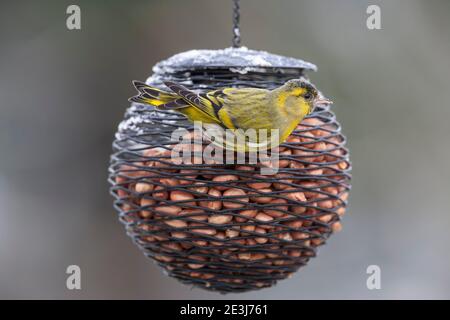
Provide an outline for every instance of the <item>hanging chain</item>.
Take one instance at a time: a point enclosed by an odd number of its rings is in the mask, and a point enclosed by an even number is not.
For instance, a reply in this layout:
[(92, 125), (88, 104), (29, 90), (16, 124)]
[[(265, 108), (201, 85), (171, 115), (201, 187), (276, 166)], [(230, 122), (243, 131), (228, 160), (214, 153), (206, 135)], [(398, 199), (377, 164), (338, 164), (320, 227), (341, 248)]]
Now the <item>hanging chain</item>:
[(241, 0), (233, 0), (233, 36), (232, 43), (234, 48), (236, 48), (240, 47), (241, 38), (240, 35), (240, 25), (239, 27), (240, 19), (240, 6), (239, 1)]

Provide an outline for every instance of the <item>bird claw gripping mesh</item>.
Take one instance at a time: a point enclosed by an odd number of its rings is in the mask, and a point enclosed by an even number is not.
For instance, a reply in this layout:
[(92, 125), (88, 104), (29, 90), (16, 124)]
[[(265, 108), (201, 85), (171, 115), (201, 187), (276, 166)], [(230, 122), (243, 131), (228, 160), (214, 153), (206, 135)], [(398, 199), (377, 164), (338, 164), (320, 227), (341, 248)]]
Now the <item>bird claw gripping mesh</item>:
[[(176, 164), (170, 159), (174, 143), (170, 138), (173, 131), (180, 127), (192, 129), (192, 125), (181, 115), (172, 112), (158, 111), (147, 106), (133, 105), (127, 111), (113, 144), (109, 179), (116, 209), (128, 233), (139, 247), (171, 276), (187, 284), (224, 293), (239, 292), (268, 287), (289, 276), (316, 254), (317, 247), (324, 244), (330, 234), (341, 229), (340, 219), (345, 211), (350, 184), (350, 165), (341, 128), (329, 106), (319, 106), (305, 119), (279, 148), (279, 171), (272, 175), (260, 175), (259, 170), (262, 164), (221, 164), (194, 158), (190, 163)], [(289, 79), (304, 76), (302, 68), (289, 69), (267, 67), (244, 73), (234, 73), (225, 68), (201, 68), (197, 66), (190, 69), (163, 71), (147, 81), (156, 86), (161, 79), (182, 81), (191, 89), (212, 89), (228, 85), (272, 88), (280, 85)], [(191, 131), (188, 138), (195, 137)]]

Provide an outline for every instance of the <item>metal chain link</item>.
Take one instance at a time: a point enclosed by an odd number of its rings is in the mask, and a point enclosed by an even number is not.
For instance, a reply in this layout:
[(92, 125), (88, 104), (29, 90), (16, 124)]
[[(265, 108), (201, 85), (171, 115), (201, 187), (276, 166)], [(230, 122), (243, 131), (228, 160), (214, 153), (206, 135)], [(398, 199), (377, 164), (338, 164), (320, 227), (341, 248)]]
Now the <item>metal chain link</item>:
[(237, 48), (241, 46), (240, 28), (239, 24), (240, 22), (240, 0), (233, 0), (233, 36), (232, 43), (234, 48)]

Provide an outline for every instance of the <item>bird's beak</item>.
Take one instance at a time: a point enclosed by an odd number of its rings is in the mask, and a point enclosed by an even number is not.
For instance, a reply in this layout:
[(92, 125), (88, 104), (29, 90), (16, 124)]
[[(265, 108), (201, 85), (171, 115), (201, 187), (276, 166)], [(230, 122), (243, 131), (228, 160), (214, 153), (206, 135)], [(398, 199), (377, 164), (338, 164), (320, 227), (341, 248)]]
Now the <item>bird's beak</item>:
[(322, 96), (317, 97), (314, 101), (314, 104), (317, 105), (331, 105), (333, 102), (329, 99), (326, 98)]

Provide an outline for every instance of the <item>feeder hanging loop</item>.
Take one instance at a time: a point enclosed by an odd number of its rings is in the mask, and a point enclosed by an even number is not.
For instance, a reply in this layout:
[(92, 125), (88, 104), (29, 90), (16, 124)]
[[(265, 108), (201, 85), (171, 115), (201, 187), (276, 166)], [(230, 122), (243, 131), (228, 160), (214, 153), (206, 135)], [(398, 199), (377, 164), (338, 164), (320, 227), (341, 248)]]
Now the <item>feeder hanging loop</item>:
[(241, 41), (240, 33), (240, 29), (239, 25), (240, 21), (240, 6), (239, 1), (241, 0), (233, 0), (234, 5), (233, 6), (233, 36), (232, 43), (234, 48), (238, 48), (242, 45), (240, 45)]

